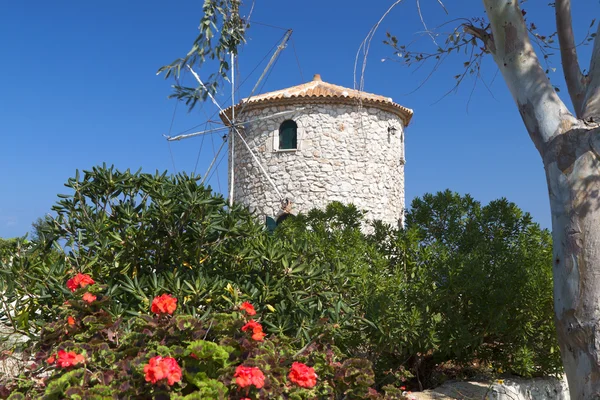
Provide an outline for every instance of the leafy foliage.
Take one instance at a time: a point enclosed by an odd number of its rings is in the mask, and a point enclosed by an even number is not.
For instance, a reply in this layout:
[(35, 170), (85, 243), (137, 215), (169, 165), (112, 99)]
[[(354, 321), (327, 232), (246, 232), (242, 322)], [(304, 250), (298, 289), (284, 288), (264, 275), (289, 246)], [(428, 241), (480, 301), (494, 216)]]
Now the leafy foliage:
[[(229, 323), (220, 320), (236, 306), (248, 300), (259, 308), (258, 316), (269, 338), (280, 337), (300, 348), (314, 348), (326, 337), (346, 356), (371, 362), (376, 389), (389, 384), (428, 384), (435, 365), (450, 362), (462, 367), (476, 361), (495, 369), (527, 376), (552, 373), (561, 370), (552, 320), (551, 244), (549, 234), (531, 221), (531, 217), (504, 199), (483, 206), (469, 197), (446, 192), (414, 200), (405, 229), (396, 229), (376, 221), (370, 227), (354, 206), (332, 203), (325, 209), (287, 219), (274, 233), (267, 232), (243, 207), (228, 208), (222, 197), (199, 185), (195, 176), (120, 172), (111, 167), (99, 167), (68, 180), (71, 194), (62, 195), (54, 208), (57, 215), (44, 223), (42, 240), (30, 243), (1, 264), (0, 285), (4, 294), (0, 320), (38, 342), (51, 325), (66, 318), (64, 302), (73, 297), (65, 282), (78, 272), (91, 274), (101, 284), (88, 289), (110, 321), (118, 321), (123, 334), (140, 331), (139, 317), (146, 314), (154, 297), (168, 292), (177, 298), (178, 312), (204, 322), (218, 314), (220, 322), (209, 329), (213, 336), (227, 335)], [(86, 310), (87, 304), (71, 308)]]
[[(173, 85), (174, 93), (170, 96), (180, 100), (184, 100), (191, 110), (199, 100), (205, 101), (209, 93), (214, 93), (218, 85), (218, 78), (226, 78), (230, 67), (226, 59), (227, 53), (237, 54), (239, 46), (245, 42), (245, 32), (249, 24), (240, 17), (240, 9), (242, 2), (238, 0), (205, 0), (203, 6), (203, 14), (198, 28), (200, 32), (194, 41), (192, 47), (185, 57), (177, 59), (170, 64), (159, 69), (158, 73), (165, 72), (165, 78), (175, 77), (177, 84)], [(188, 87), (180, 85), (178, 79), (181, 74), (181, 70), (187, 67), (201, 67), (207, 59), (218, 60), (218, 72), (210, 76), (207, 82), (197, 87)]]
[(500, 371), (504, 370), (526, 376), (557, 372), (562, 369), (553, 324), (552, 273), (552, 246), (550, 233), (532, 222), (531, 216), (505, 199), (496, 200), (483, 207), (469, 196), (462, 197), (448, 190), (435, 195), (427, 195), (413, 202), (411, 211), (407, 216), (407, 229), (414, 231), (421, 245), (431, 250), (431, 256), (418, 274), (420, 281), (432, 289), (423, 294), (430, 312), (441, 317), (437, 330), (441, 344), (436, 353), (437, 359), (449, 359), (467, 362), (474, 359), (490, 363)]
[[(106, 286), (94, 285), (89, 289), (100, 294), (103, 300), (87, 304), (81, 300), (81, 293), (88, 288), (75, 291), (66, 305), (62, 305), (59, 320), (45, 325), (40, 340), (28, 351), (34, 356), (28, 371), (4, 386), (0, 392), (9, 393), (10, 398), (36, 398), (103, 399), (107, 398), (236, 399), (244, 398), (259, 399), (381, 399), (388, 398), (371, 387), (374, 383), (371, 365), (367, 360), (344, 359), (336, 348), (324, 337), (305, 348), (298, 349), (299, 342), (280, 336), (257, 342), (249, 339), (240, 329), (246, 320), (239, 312), (216, 313), (199, 317), (186, 314), (159, 314), (155, 316), (141, 315), (130, 320), (132, 330), (124, 330), (120, 319), (115, 320), (105, 309), (111, 300), (106, 295)], [(298, 386), (288, 375), (292, 363), (297, 360), (314, 366), (318, 379), (306, 387)], [(167, 382), (165, 375), (154, 381), (156, 372), (150, 373), (149, 360), (157, 356), (168, 359), (184, 372), (175, 374), (172, 381)], [(265, 377), (264, 385), (253, 387), (236, 378), (234, 372), (240, 365), (260, 370)], [(61, 365), (55, 358), (57, 353), (71, 352), (83, 360), (68, 366)]]

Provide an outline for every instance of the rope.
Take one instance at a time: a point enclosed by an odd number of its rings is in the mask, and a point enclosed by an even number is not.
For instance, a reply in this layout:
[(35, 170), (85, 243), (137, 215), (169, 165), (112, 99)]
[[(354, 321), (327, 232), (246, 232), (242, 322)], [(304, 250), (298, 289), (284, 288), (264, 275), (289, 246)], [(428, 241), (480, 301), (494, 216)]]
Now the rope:
[(298, 56), (296, 50), (295, 43), (293, 38), (291, 38), (292, 44), (292, 46), (297, 63), (299, 70), (302, 82), (305, 82), (300, 64)]
[[(218, 151), (212, 161), (202, 181), (201, 180), (201, 185), (205, 183), (207, 179), (208, 175), (214, 164), (223, 147), (226, 142), (224, 139)], [(214, 150), (214, 139), (213, 141), (213, 152)]]
[[(168, 142), (168, 145), (170, 156), (175, 174), (177, 174), (177, 169), (175, 165), (174, 157), (172, 149), (171, 144), (172, 143)], [(170, 137), (171, 133), (173, 127), (177, 109), (178, 103), (176, 101), (175, 105), (170, 125), (169, 130), (169, 135)]]
[(194, 76), (200, 85), (206, 90), (209, 97), (215, 106), (220, 109), (224, 116), (230, 124), (232, 128), (237, 134), (240, 138), (265, 176), (276, 192), (280, 200), (284, 199), (281, 194), (272, 180), (260, 162), (235, 125), (231, 121), (228, 116), (224, 113), (222, 108), (211, 93), (207, 89), (203, 82), (195, 71), (188, 65), (187, 66), (188, 68)]
[[(203, 145), (206, 135), (202, 135), (201, 134), (202, 138), (197, 156), (197, 157), (194, 169), (194, 174), (196, 173), (203, 146)], [(205, 124), (205, 131), (209, 124), (208, 120)], [(212, 138), (212, 135), (211, 136)]]
[(289, 29), (273, 25), (268, 24), (255, 21), (249, 20), (247, 21), (250, 22), (250, 23), (264, 26), (276, 29), (278, 29), (286, 31)]
[[(217, 177), (217, 181), (220, 182), (218, 174), (219, 167), (224, 159), (227, 153), (223, 153), (223, 154), (217, 163), (215, 167), (213, 172), (209, 178), (208, 181), (210, 181), (215, 174), (216, 172)], [(219, 187), (220, 189), (220, 184)]]

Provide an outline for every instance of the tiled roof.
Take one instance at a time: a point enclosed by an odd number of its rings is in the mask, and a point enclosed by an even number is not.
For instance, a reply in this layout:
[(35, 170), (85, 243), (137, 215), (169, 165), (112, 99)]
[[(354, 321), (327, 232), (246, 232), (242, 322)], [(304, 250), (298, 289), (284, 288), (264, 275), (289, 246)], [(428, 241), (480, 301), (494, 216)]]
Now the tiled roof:
[[(390, 98), (343, 87), (322, 81), (320, 75), (316, 74), (311, 82), (306, 83), (288, 88), (254, 96), (249, 99), (243, 99), (236, 107), (236, 113), (239, 112), (244, 103), (248, 103), (245, 107), (245, 112), (253, 109), (266, 107), (272, 105), (300, 104), (305, 103), (328, 103), (357, 104), (369, 105), (397, 114), (403, 121), (406, 127), (409, 123), (413, 115), (413, 111), (396, 103)], [(231, 110), (231, 106), (223, 112), (230, 116)], [(227, 119), (221, 114), (222, 119), (227, 123)]]

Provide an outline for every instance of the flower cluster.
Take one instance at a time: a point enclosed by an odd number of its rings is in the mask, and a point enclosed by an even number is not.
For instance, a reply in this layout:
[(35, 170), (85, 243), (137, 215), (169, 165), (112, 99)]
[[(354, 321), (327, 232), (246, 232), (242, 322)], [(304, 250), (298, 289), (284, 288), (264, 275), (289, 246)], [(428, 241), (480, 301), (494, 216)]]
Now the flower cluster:
[(262, 325), (254, 320), (249, 320), (241, 329), (245, 332), (249, 330), (252, 330), (252, 339), (256, 341), (263, 341), (263, 340), (266, 335), (263, 331)]
[(94, 284), (95, 282), (88, 274), (77, 273), (73, 278), (67, 280), (66, 286), (72, 291), (70, 292), (75, 292), (79, 288), (85, 288), (86, 286)]
[(163, 314), (167, 314), (171, 315), (175, 310), (177, 306), (177, 298), (173, 297), (168, 294), (163, 294), (163, 295), (155, 297), (152, 302), (151, 307), (152, 312), (159, 315)]
[(258, 389), (261, 389), (264, 385), (265, 377), (263, 373), (259, 368), (253, 367), (248, 367), (241, 365), (236, 368), (234, 376), (237, 385), (243, 388), (248, 386), (253, 385)]
[(317, 376), (315, 372), (314, 368), (308, 366), (302, 363), (294, 362), (292, 366), (288, 375), (289, 380), (294, 383), (301, 387), (307, 388), (311, 388), (315, 386), (317, 381)]
[(256, 315), (256, 311), (252, 304), (248, 302), (244, 302), (240, 305), (239, 309), (246, 312), (248, 314), (246, 315), (252, 316)]
[(67, 368), (85, 362), (85, 358), (84, 355), (75, 353), (74, 351), (67, 352), (63, 350), (59, 350), (57, 355), (51, 355), (46, 361), (50, 364), (56, 363), (56, 365), (62, 368)]
[(86, 302), (90, 304), (96, 300), (97, 298), (98, 297), (89, 292), (86, 292), (82, 297), (82, 299)]
[(181, 381), (182, 376), (182, 372), (180, 367), (175, 359), (171, 357), (167, 357), (155, 356), (150, 359), (148, 363), (144, 366), (145, 380), (154, 384), (166, 380), (169, 385), (173, 385), (177, 382)]

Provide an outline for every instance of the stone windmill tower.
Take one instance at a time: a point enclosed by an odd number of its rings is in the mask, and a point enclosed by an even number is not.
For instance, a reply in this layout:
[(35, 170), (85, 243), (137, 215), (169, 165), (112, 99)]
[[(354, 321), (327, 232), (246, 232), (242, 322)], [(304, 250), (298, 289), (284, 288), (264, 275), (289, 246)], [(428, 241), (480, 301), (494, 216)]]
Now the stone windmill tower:
[[(236, 126), (239, 134), (232, 132), (233, 141), (229, 141), (230, 190), (233, 194), (233, 201), (245, 205), (262, 217), (276, 217), (288, 203), (292, 203), (292, 213), (307, 212), (313, 208), (323, 208), (331, 201), (350, 203), (367, 212), (367, 219), (378, 219), (393, 225), (403, 222), (404, 201), (404, 129), (410, 122), (413, 112), (385, 97), (342, 87), (324, 82), (317, 73), (311, 82), (245, 99), (235, 106)], [(221, 118), (227, 123), (232, 112), (232, 106), (222, 113)]]

